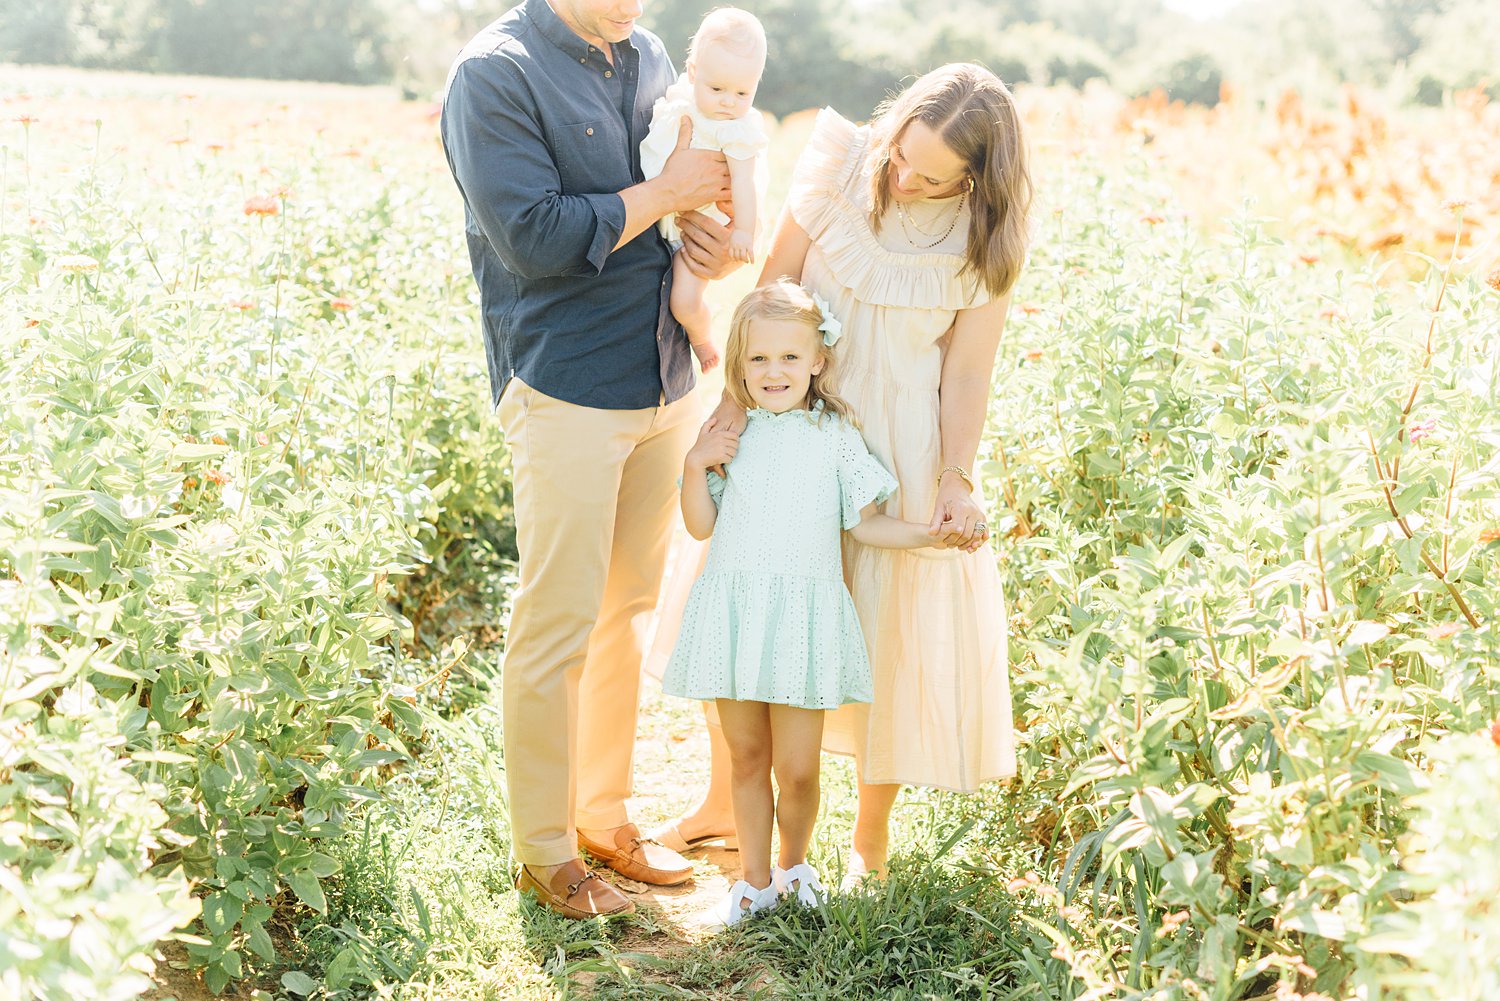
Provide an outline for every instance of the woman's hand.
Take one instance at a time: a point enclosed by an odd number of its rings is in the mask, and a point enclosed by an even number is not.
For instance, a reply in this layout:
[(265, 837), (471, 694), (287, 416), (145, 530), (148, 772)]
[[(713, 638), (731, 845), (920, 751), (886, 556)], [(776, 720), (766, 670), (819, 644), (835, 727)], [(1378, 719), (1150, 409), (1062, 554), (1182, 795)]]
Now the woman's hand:
[(983, 513), (964, 482), (957, 475), (945, 474), (939, 486), (932, 519), (928, 527), (929, 535), (935, 537), (937, 548), (960, 548), (967, 552), (974, 552), (983, 545), (989, 534)]

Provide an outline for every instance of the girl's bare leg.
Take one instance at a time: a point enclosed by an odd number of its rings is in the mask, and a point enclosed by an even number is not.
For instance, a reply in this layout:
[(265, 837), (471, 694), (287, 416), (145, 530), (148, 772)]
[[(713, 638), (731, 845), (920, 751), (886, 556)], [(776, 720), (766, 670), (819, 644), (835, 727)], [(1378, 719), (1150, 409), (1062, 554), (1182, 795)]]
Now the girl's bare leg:
[(777, 783), (776, 820), (780, 841), (778, 864), (784, 869), (805, 861), (817, 818), (820, 795), (819, 777), (824, 711), (772, 704), (769, 713), (772, 761)]
[(774, 802), (771, 781), (772, 755), (772, 731), (768, 704), (719, 699), (717, 703), (731, 757), (732, 789), (735, 822), (739, 832), (742, 869), (741, 878), (757, 889), (769, 886), (771, 881), (770, 849)]
[(894, 804), (901, 787), (897, 784), (867, 784), (861, 781), (858, 785), (858, 802), (853, 838), (853, 850), (849, 870), (854, 875), (866, 873), (883, 877), (888, 858), (889, 844), (889, 823)]

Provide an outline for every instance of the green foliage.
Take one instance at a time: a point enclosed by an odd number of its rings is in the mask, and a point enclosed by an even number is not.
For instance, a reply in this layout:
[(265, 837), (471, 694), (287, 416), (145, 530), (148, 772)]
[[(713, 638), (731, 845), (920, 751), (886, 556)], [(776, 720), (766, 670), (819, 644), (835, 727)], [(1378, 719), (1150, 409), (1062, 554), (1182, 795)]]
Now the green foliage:
[(67, 224), (16, 226), (9, 212), (0, 239), (6, 345), (0, 364), (0, 704), (0, 986), (19, 998), (125, 998), (143, 989), (157, 942), (199, 917), (183, 943), (211, 990), (278, 960), (270, 929), (278, 915), (328, 912), (328, 883), (342, 863), (327, 851), (355, 806), (377, 798), (376, 782), (410, 760), (423, 731), (416, 689), (447, 678), (464, 650), (429, 656), (400, 608), (423, 609), (422, 589), (400, 594), (396, 584), (433, 559), (445, 563), (448, 597), (466, 592), (460, 568), (492, 567), (507, 555), (509, 495), (501, 476), (505, 453), (488, 413), (460, 274), (452, 266), (451, 229), (431, 224), (435, 208), (401, 183), (341, 160), (317, 157), (285, 174), (308, 201), (282, 195), (246, 205), (238, 165), (205, 160), (163, 169), (148, 182), (95, 168), (46, 191), (25, 172), (25, 197), (71, 206)]
[[(1500, 566), (1493, 530), (1500, 507), (1500, 446), (1493, 409), (1497, 369), (1490, 292), (1471, 277), (1450, 280), (1438, 262), (1424, 284), (1394, 291), (1365, 273), (1309, 269), (1249, 217), (1220, 246), (1207, 246), (1125, 177), (1111, 181), (1111, 202), (1148, 205), (1146, 217), (1095, 200), (1099, 176), (1086, 164), (1059, 181), (1052, 198), (1070, 207), (1045, 223), (1017, 299), (1033, 299), (1007, 333), (1027, 359), (1003, 376), (991, 411), (996, 452), (984, 469), (1021, 544), (1010, 553), (1008, 594), (1015, 595), (1023, 786), (988, 807), (1031, 836), (1034, 862), (1062, 908), (1049, 933), (1080, 984), (1105, 996), (1249, 998), (1286, 984), (1336, 995), (1370, 960), (1358, 945), (1401, 900), (1397, 850), (1437, 737), (1479, 729), (1497, 715), (1500, 651), (1493, 580)], [(981, 838), (992, 855), (1015, 850), (993, 833)]]

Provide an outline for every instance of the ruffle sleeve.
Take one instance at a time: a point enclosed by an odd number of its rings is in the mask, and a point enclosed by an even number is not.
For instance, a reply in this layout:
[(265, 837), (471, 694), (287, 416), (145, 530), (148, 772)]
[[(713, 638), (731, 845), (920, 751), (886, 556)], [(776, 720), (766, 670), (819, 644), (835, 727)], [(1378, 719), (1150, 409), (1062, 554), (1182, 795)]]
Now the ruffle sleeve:
[(836, 215), (835, 198), (849, 182), (857, 165), (862, 159), (869, 129), (858, 128), (831, 108), (825, 107), (819, 111), (809, 138), (795, 165), (786, 201), (796, 221), (815, 241)]
[(693, 108), (691, 86), (685, 84), (685, 77), (680, 77), (678, 81), (669, 87), (653, 104), (651, 123), (640, 150), (643, 177), (650, 179), (659, 175), (667, 159), (676, 148), (682, 116), (690, 115)]
[(721, 506), (727, 483), (726, 477), (710, 469), (706, 474), (707, 484), (710, 495), (716, 507)]
[(833, 277), (862, 304), (931, 310), (960, 310), (985, 304), (991, 296), (972, 274), (960, 275), (965, 261), (961, 255), (941, 252), (900, 253), (889, 249), (880, 242), (871, 226), (868, 194), (864, 189), (869, 127), (857, 127), (828, 107), (820, 111), (807, 144), (796, 165), (787, 199), (793, 217), (816, 245)]
[(897, 480), (870, 452), (858, 429), (840, 421), (835, 446), (837, 475), (840, 495), (841, 527), (847, 530), (860, 522), (863, 508), (873, 502), (882, 502), (894, 493), (898, 485)]
[(769, 141), (762, 114), (753, 108), (740, 119), (722, 122), (717, 133), (721, 150), (728, 156), (737, 159), (748, 159), (761, 153), (768, 147)]

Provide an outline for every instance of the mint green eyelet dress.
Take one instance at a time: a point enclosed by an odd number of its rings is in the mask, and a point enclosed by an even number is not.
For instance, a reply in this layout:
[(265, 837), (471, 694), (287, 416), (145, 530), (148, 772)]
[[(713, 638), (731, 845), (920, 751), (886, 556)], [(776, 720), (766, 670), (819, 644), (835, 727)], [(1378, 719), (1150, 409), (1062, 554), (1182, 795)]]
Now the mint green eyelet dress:
[(749, 411), (735, 458), (727, 467), (727, 478), (709, 473), (709, 487), (718, 511), (706, 562), (689, 595), (677, 640), (662, 680), (665, 693), (700, 700), (732, 699), (823, 709), (872, 700), (872, 679), (864, 638), (842, 570), (841, 532), (859, 522), (861, 510), (869, 503), (884, 501), (896, 489), (896, 479), (872, 456), (856, 427), (820, 409), (775, 413), (759, 409)]

